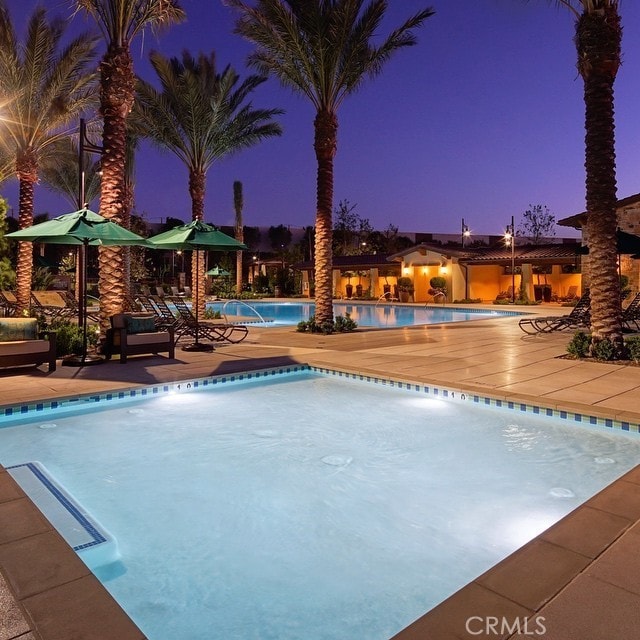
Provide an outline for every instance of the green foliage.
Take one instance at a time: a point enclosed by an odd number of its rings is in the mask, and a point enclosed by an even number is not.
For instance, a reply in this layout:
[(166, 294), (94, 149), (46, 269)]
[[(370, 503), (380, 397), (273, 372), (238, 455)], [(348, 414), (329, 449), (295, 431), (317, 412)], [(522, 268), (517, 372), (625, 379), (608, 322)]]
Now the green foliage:
[(547, 206), (539, 205), (530, 205), (530, 207), (523, 215), (523, 220), (518, 231), (518, 235), (525, 236), (532, 244), (539, 244), (544, 242), (545, 238), (555, 236), (555, 218)]
[(462, 299), (457, 299), (453, 301), (454, 303), (463, 304), (471, 304), (482, 303), (482, 299), (480, 298), (473, 299), (469, 298), (464, 298)]
[(207, 307), (205, 311), (205, 316), (204, 314), (205, 319), (211, 320), (212, 319), (221, 319), (222, 315), (220, 311), (211, 309), (212, 308)]
[[(633, 350), (637, 350), (636, 355), (640, 354), (640, 339), (633, 338), (626, 341), (624, 347), (624, 352), (621, 352), (611, 340), (607, 338), (603, 338), (595, 341), (588, 333), (580, 331), (575, 333), (573, 338), (567, 347), (567, 352), (577, 358), (585, 358), (590, 356), (598, 360), (609, 361), (622, 359)], [(635, 359), (631, 354), (630, 358)]]
[(311, 316), (308, 321), (302, 321), (297, 324), (297, 332), (320, 333), (327, 335), (337, 333), (349, 332), (354, 331), (357, 327), (357, 323), (351, 319), (350, 314), (346, 312), (345, 316), (337, 316), (333, 322), (316, 323), (315, 316)]
[(625, 346), (630, 359), (636, 362), (640, 362), (640, 336), (634, 336), (625, 340)]
[(592, 340), (591, 349), (592, 356), (598, 359), (607, 361), (619, 359), (620, 353), (619, 355), (618, 350), (613, 342), (607, 338), (603, 338), (598, 340)]
[(590, 347), (591, 339), (590, 335), (578, 330), (574, 335), (567, 347), (567, 352), (571, 355), (577, 358), (583, 358), (588, 356)]
[(414, 292), (413, 281), (408, 277), (404, 276), (399, 278), (397, 282), (399, 291), (402, 291), (412, 293)]
[(443, 291), (446, 290), (446, 278), (439, 276), (435, 276), (430, 279), (430, 286), (434, 289)]
[(32, 276), (32, 288), (35, 290), (47, 290), (52, 284), (55, 279), (55, 275), (46, 267), (39, 267), (34, 270)]
[[(62, 357), (73, 354), (79, 355), (82, 353), (83, 335), (82, 328), (75, 323), (65, 320), (55, 320), (46, 328), (56, 331), (57, 336), (56, 343), (56, 353), (57, 357)], [(94, 347), (97, 343), (98, 337), (98, 333), (89, 328), (87, 335), (87, 346)]]

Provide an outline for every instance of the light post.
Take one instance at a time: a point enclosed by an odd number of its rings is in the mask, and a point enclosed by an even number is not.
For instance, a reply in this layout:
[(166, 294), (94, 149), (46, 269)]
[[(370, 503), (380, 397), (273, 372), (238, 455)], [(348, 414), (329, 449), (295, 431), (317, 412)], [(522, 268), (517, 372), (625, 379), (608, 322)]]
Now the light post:
[[(461, 243), (463, 251), (465, 247), (465, 238), (470, 237), (471, 233), (469, 227), (465, 223), (464, 217), (462, 218), (461, 229)], [(468, 267), (465, 263), (464, 267), (465, 271), (465, 300), (468, 300)]]
[(463, 219), (462, 217), (461, 234), (461, 243), (463, 250), (465, 246), (465, 238), (466, 238), (470, 237), (471, 233), (468, 226), (465, 223), (464, 217)]
[[(95, 364), (103, 362), (103, 358), (87, 353), (87, 326), (86, 307), (87, 285), (87, 242), (78, 247), (77, 271), (79, 275), (78, 282), (78, 323), (82, 330), (83, 336), (82, 355), (78, 357), (72, 356), (64, 359), (63, 364), (70, 366), (81, 366)], [(79, 169), (78, 182), (78, 210), (86, 209), (85, 196), (85, 152), (102, 155), (104, 152), (103, 148), (92, 143), (86, 136), (86, 124), (84, 118), (80, 118), (79, 125), (78, 164)]]
[(506, 246), (511, 248), (511, 258), (512, 294), (511, 299), (512, 304), (515, 304), (515, 239), (514, 216), (511, 216), (511, 225), (507, 225), (504, 236)]

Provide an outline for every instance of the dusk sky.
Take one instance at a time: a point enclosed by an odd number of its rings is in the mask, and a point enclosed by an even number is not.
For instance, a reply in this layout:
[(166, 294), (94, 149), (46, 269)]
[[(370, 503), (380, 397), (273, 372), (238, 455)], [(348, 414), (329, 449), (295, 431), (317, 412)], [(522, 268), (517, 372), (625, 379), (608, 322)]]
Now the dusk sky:
[[(339, 111), (338, 152), (335, 161), (335, 205), (345, 198), (378, 230), (394, 224), (402, 231), (459, 233), (462, 217), (475, 234), (499, 234), (514, 215), (517, 229), (528, 204), (545, 204), (558, 219), (584, 211), (584, 114), (582, 78), (577, 74), (573, 16), (543, 0), (391, 0), (386, 32), (426, 5), (437, 11), (418, 31), (418, 45), (397, 52), (379, 77), (369, 80), (359, 92), (349, 97)], [(254, 93), (254, 107), (281, 108), (284, 134), (219, 162), (208, 174), (205, 221), (220, 225), (234, 224), (232, 181), (241, 180), (244, 188), (244, 224), (250, 226), (283, 224), (299, 227), (314, 224), (316, 165), (312, 144), (314, 112), (310, 103), (271, 79)], [(180, 55), (185, 48), (194, 53), (216, 51), (220, 69), (229, 62), (243, 77), (250, 72), (245, 63), (251, 45), (232, 33), (236, 13), (217, 0), (181, 0), (188, 20), (156, 37), (149, 33), (134, 43), (133, 51), (137, 74), (153, 82), (155, 76), (147, 61), (150, 50), (157, 49), (169, 56)], [(628, 0), (621, 2), (623, 32), (623, 63), (616, 82), (616, 131), (618, 198), (640, 193), (640, 131), (638, 111), (640, 92), (640, 1)], [(137, 158), (136, 211), (152, 222), (171, 217), (191, 219), (186, 169), (174, 155), (145, 145)], [(36, 211), (57, 215), (69, 211), (69, 204), (40, 186), (36, 189)], [(9, 9), (22, 37), (26, 16), (39, 3), (28, 0), (8, 0)], [(0, 186), (17, 216), (17, 190), (15, 180)], [(46, 0), (51, 14), (66, 14), (71, 3), (66, 0)], [(81, 29), (83, 20), (76, 15), (73, 29)], [(563, 228), (557, 228), (557, 235), (576, 235)]]

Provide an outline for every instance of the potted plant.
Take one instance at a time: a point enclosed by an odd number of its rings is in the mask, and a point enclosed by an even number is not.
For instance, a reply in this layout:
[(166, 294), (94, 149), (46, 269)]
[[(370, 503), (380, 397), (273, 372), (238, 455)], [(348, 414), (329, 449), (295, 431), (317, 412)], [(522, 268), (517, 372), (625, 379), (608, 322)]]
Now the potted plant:
[(446, 278), (439, 276), (435, 276), (430, 279), (430, 288), (428, 294), (434, 297), (438, 296), (445, 300), (447, 292), (446, 285)]
[(353, 297), (353, 286), (350, 281), (354, 274), (350, 271), (346, 271), (344, 275), (348, 278), (348, 282), (345, 286), (346, 298), (350, 299), (351, 298)]
[(400, 302), (409, 302), (410, 298), (414, 292), (414, 287), (411, 278), (405, 276), (398, 278), (398, 286), (399, 298)]

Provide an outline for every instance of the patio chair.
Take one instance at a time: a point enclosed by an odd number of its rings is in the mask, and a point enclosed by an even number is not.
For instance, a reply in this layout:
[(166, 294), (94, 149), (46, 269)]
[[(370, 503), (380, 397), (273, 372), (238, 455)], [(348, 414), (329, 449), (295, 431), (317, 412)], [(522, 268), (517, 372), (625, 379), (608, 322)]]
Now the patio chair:
[(17, 299), (13, 291), (5, 290), (0, 290), (0, 306), (3, 310), (4, 316), (14, 316), (18, 309), (18, 304)]
[(586, 289), (582, 296), (578, 301), (569, 314), (561, 316), (553, 316), (524, 318), (519, 321), (519, 328), (528, 334), (533, 335), (540, 333), (548, 333), (568, 329), (575, 329), (589, 324), (590, 320), (590, 296), (589, 289)]
[(158, 285), (155, 287), (156, 291), (156, 295), (159, 297), (163, 298), (166, 294), (166, 293), (162, 285)]
[(638, 292), (628, 306), (622, 311), (622, 322), (624, 330), (636, 332), (636, 331), (640, 331), (640, 292)]
[(191, 299), (193, 296), (192, 297), (192, 292), (190, 286), (186, 285), (185, 284), (183, 288), (184, 292), (184, 296)]
[(60, 319), (69, 318), (77, 314), (77, 304), (75, 309), (69, 306), (65, 297), (62, 292), (50, 290), (33, 290), (31, 293), (31, 300), (33, 309), (39, 314), (43, 315), (51, 321)]
[(179, 336), (176, 340), (185, 335), (195, 338), (204, 338), (213, 342), (221, 342), (238, 343), (245, 339), (248, 333), (248, 326), (240, 324), (205, 321), (197, 320), (183, 298), (171, 298), (170, 301), (175, 307), (183, 323), (182, 327), (178, 330)]
[(138, 296), (137, 301), (145, 312), (153, 315), (155, 323), (158, 328), (167, 328), (171, 327), (176, 333), (178, 337), (179, 329), (182, 323), (181, 319), (176, 316), (168, 306), (164, 298), (149, 296)]
[(565, 296), (558, 298), (559, 300), (564, 302), (571, 301), (578, 299), (580, 297), (577, 295), (578, 289), (578, 285), (570, 285)]
[(181, 297), (185, 295), (184, 292), (180, 292), (177, 286), (173, 285), (171, 286), (170, 287), (171, 291), (171, 295), (174, 297)]
[[(74, 295), (67, 291), (60, 291), (59, 293), (65, 302), (67, 306), (71, 311), (70, 315), (78, 316), (78, 303)], [(100, 319), (99, 314), (99, 310), (92, 310), (88, 308), (86, 310), (86, 316), (88, 320), (92, 320), (96, 323), (99, 323)]]

